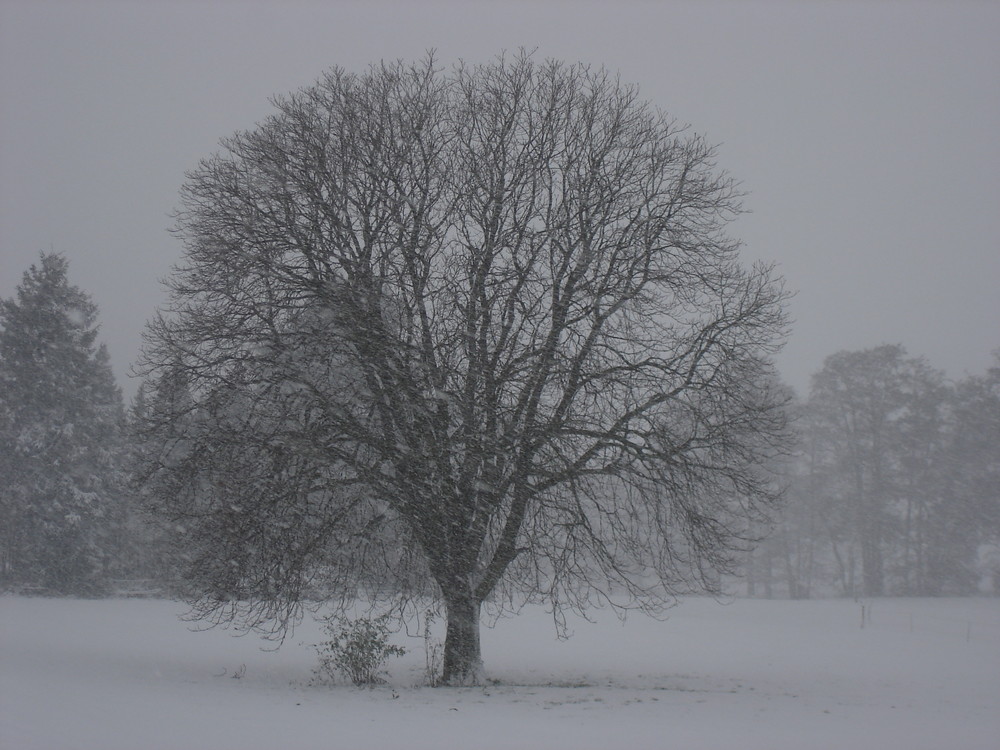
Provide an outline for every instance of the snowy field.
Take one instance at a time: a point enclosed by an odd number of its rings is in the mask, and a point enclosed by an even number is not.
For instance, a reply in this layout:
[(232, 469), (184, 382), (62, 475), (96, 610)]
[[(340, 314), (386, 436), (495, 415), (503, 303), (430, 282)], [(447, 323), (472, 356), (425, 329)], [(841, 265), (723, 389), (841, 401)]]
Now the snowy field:
[(192, 632), (178, 617), (184, 607), (174, 602), (139, 600), (83, 601), (0, 597), (0, 746), (5, 750), (209, 750), (312, 748), (448, 749), (505, 748), (666, 748), (963, 750), (1000, 748), (1000, 599), (878, 600), (870, 604), (871, 622), (861, 629), (861, 606), (854, 601), (737, 601), (723, 606), (709, 599), (685, 599), (664, 623), (634, 616), (623, 627), (611, 614), (599, 613), (595, 624), (575, 620), (570, 641), (556, 641), (550, 618), (537, 609), (483, 631), (487, 673), (498, 683), (485, 688), (439, 689), (425, 688), (423, 639), (396, 636), (409, 653), (391, 664), (390, 686), (376, 689), (310, 685), (320, 630), (307, 622), (277, 651), (264, 651), (255, 636), (235, 637), (226, 631)]

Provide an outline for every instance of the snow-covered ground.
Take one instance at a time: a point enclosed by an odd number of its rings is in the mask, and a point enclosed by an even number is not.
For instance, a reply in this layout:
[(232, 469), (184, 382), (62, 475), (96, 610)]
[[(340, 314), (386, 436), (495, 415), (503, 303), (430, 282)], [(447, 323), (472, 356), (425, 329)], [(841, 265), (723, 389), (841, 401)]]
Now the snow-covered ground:
[(370, 690), (310, 685), (319, 628), (307, 622), (277, 651), (263, 651), (256, 636), (236, 637), (225, 631), (191, 632), (178, 618), (184, 606), (172, 602), (133, 600), (82, 601), (1, 597), (0, 602), (0, 746), (6, 750), (156, 750), (233, 750), (315, 748), (466, 748), (616, 748), (863, 749), (952, 750), (1000, 748), (1000, 599), (880, 600), (868, 603), (871, 621), (861, 629), (861, 605), (853, 601), (736, 601), (724, 606), (708, 599), (685, 599), (664, 623), (634, 616), (623, 626), (610, 613), (597, 613), (597, 622), (575, 621), (571, 640), (556, 641), (550, 617), (533, 609), (483, 632), (484, 659), (493, 684), (486, 688), (433, 689), (420, 686), (424, 670), (423, 640), (395, 637), (410, 653), (391, 664), (391, 686)]

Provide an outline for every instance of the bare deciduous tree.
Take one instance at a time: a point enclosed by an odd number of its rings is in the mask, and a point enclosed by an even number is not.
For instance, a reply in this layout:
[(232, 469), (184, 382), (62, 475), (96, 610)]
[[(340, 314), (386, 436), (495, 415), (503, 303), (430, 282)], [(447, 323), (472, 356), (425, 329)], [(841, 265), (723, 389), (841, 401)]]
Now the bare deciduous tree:
[[(943, 436), (940, 411), (943, 404), (942, 378), (921, 358), (909, 358), (901, 345), (884, 345), (872, 349), (832, 354), (813, 378), (809, 404), (811, 437), (818, 446), (818, 463), (825, 464), (826, 514), (830, 521), (831, 539), (846, 592), (882, 597), (892, 587), (886, 586), (887, 560), (895, 547), (902, 550), (901, 566), (908, 578), (911, 566), (919, 578), (928, 498), (940, 491), (932, 474), (940, 462), (934, 454)], [(861, 587), (854, 587), (853, 546), (860, 550)], [(847, 545), (847, 559), (837, 550), (839, 536)]]
[(762, 467), (783, 436), (782, 390), (773, 387), (770, 358), (785, 333), (782, 285), (768, 267), (744, 267), (724, 226), (739, 209), (739, 192), (714, 163), (714, 151), (603, 71), (522, 57), (443, 71), (433, 62), (383, 64), (358, 77), (336, 68), (311, 87), (275, 101), (277, 112), (252, 131), (235, 135), (188, 176), (176, 229), (187, 245), (185, 259), (169, 282), (173, 303), (150, 327), (143, 365), (150, 393), (181, 378), (186, 396), (170, 408), (150, 408), (144, 423), (143, 475), (150, 498), (202, 540), (192, 558), (216, 586), (200, 602), (203, 614), (284, 625), (297, 612), (307, 581), (319, 571), (351, 590), (363, 567), (394, 572), (396, 593), (421, 584), (447, 608), (444, 683), (459, 684), (481, 680), (479, 629), (482, 603), (515, 608), (530, 598), (546, 598), (558, 612), (599, 602), (656, 611), (685, 590), (714, 586), (753, 519), (774, 500)]

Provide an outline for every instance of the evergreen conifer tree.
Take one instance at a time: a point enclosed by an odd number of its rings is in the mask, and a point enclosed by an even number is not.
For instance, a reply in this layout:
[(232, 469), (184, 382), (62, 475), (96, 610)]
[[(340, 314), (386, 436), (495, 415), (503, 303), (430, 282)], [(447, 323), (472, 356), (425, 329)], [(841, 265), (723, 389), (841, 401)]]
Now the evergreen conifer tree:
[(42, 253), (40, 262), (25, 273), (15, 298), (0, 301), (0, 545), (0, 574), (4, 587), (67, 594), (96, 594), (106, 587), (123, 547), (122, 454), (124, 411), (121, 392), (116, 385), (105, 346), (98, 343), (98, 309), (87, 294), (68, 282), (68, 263), (62, 256)]

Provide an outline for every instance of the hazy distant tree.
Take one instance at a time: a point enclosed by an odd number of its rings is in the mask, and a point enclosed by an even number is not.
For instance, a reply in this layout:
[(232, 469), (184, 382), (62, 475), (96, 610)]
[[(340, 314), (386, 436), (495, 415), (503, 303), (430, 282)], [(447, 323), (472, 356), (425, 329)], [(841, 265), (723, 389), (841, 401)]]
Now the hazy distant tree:
[[(146, 447), (137, 433), (150, 417), (149, 410), (155, 408), (146, 384), (140, 384), (127, 415), (126, 426), (126, 447), (124, 459), (127, 480), (126, 491), (129, 495), (131, 512), (127, 519), (127, 538), (130, 544), (126, 551), (125, 559), (130, 575), (155, 590), (174, 595), (181, 593), (181, 580), (183, 576), (180, 564), (181, 557), (188, 556), (192, 545), (181, 526), (168, 523), (164, 517), (149, 515), (141, 500), (144, 489), (136, 472), (146, 464), (146, 458), (140, 455)], [(161, 398), (167, 397), (165, 391), (158, 390), (155, 395)], [(170, 488), (160, 487), (160, 491), (168, 492)], [(184, 552), (177, 550), (183, 545)]]
[(950, 557), (955, 550), (946, 551), (942, 545), (952, 534), (953, 522), (961, 514), (958, 504), (947, 485), (948, 445), (950, 438), (950, 392), (941, 373), (934, 371), (922, 360), (915, 360), (910, 374), (907, 407), (898, 420), (898, 445), (894, 446), (898, 476), (896, 480), (897, 500), (895, 510), (899, 517), (898, 541), (893, 559), (892, 571), (896, 584), (895, 593), (910, 595), (933, 595), (941, 592), (944, 581), (935, 562), (941, 555)]
[(203, 615), (279, 629), (295, 616), (317, 570), (342, 590), (353, 589), (370, 560), (401, 578), (418, 579), (447, 609), (443, 682), (468, 683), (481, 679), (479, 624), (482, 604), (516, 608), (527, 599), (546, 598), (557, 611), (608, 602), (656, 611), (681, 591), (714, 586), (742, 543), (748, 524), (774, 500), (764, 466), (783, 436), (783, 394), (772, 387), (771, 355), (785, 332), (781, 284), (767, 267), (744, 268), (723, 226), (740, 207), (733, 183), (715, 168), (713, 151), (603, 71), (519, 58), (442, 72), (434, 63), (385, 64), (357, 77), (336, 68), (311, 87), (275, 101), (278, 111), (253, 131), (236, 134), (188, 176), (177, 226), (187, 254), (169, 283), (173, 303), (150, 327), (142, 368), (151, 390), (183, 377), (185, 398), (161, 400), (142, 425), (145, 487), (151, 503), (200, 539), (192, 563), (213, 586), (198, 603)]
[(943, 383), (941, 375), (929, 367), (923, 358), (909, 358), (902, 346), (888, 345), (861, 351), (837, 353), (827, 358), (821, 371), (814, 376), (809, 406), (813, 439), (820, 441), (827, 465), (822, 491), (830, 504), (824, 515), (846, 584), (853, 589), (854, 546), (859, 551), (862, 581), (859, 593), (872, 596), (889, 593), (886, 585), (887, 557), (897, 557), (904, 579), (914, 556), (919, 556), (927, 547), (921, 536), (928, 524), (927, 509), (938, 488), (931, 477), (939, 464), (935, 455), (942, 436)]
[(819, 546), (827, 540), (824, 531), (826, 525), (824, 496), (825, 472), (815, 432), (812, 428), (811, 415), (801, 402), (795, 408), (796, 450), (791, 458), (786, 460), (784, 473), (786, 485), (785, 496), (781, 511), (774, 521), (774, 530), (767, 545), (777, 553), (780, 563), (780, 574), (784, 579), (788, 596), (794, 599), (807, 598), (812, 595), (822, 564)]
[(6, 586), (41, 588), (60, 593), (95, 593), (105, 585), (122, 544), (121, 453), (123, 402), (114, 380), (106, 349), (97, 343), (97, 309), (87, 294), (68, 282), (66, 260), (58, 255), (42, 255), (39, 265), (33, 265), (24, 275), (15, 299), (0, 301), (0, 510), (2, 573)]
[(824, 538), (819, 530), (821, 526), (819, 495), (816, 491), (816, 450), (808, 422), (808, 412), (789, 387), (787, 388), (788, 412), (795, 428), (790, 450), (775, 461), (772, 471), (779, 486), (783, 488), (783, 499), (779, 511), (761, 523), (761, 541), (750, 550), (744, 566), (748, 596), (807, 598), (811, 595), (813, 579), (817, 566), (817, 546)]
[(993, 365), (984, 375), (968, 377), (954, 386), (953, 411), (942, 462), (942, 495), (933, 508), (942, 522), (933, 524), (934, 535), (927, 562), (929, 578), (945, 593), (962, 593), (974, 588), (978, 548), (984, 545), (1000, 547), (1000, 350)]

